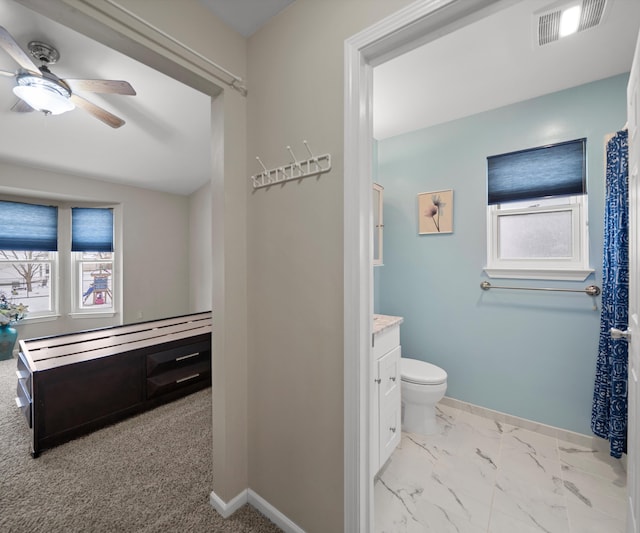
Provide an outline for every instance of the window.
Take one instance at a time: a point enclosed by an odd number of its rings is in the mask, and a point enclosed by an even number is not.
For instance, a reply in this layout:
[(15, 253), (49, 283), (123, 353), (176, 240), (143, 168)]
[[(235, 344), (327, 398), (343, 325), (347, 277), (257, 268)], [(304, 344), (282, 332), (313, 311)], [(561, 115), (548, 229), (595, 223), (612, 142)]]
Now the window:
[(55, 206), (49, 206), (0, 200), (0, 292), (12, 301), (29, 306), (27, 320), (68, 315), (79, 318), (101, 314), (111, 316), (117, 312), (119, 280), (116, 276), (118, 258), (114, 243), (114, 208), (74, 207), (61, 203)]
[(74, 289), (73, 293), (74, 309), (75, 313), (90, 312), (110, 312), (114, 310), (113, 293), (114, 252), (113, 241), (113, 210), (108, 208), (75, 208), (71, 209), (71, 224), (72, 236), (71, 243)]
[(588, 265), (588, 236), (586, 180), (586, 138), (573, 141), (488, 157), (487, 266), (485, 270), (490, 277), (583, 280), (593, 271)]
[(54, 281), (57, 269), (58, 227), (58, 211), (56, 207), (15, 202), (0, 201), (0, 291), (11, 301), (17, 301), (29, 306), (29, 317), (39, 317), (55, 315), (57, 310)]

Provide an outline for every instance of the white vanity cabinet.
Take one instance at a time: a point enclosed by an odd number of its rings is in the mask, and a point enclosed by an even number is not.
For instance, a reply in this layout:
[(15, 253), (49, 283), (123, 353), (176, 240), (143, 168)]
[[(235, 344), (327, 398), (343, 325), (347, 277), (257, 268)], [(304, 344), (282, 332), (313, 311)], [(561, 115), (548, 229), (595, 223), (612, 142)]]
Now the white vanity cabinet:
[(371, 440), (372, 472), (377, 473), (387, 460), (400, 441), (401, 435), (401, 421), (400, 364), (401, 352), (399, 332), (399, 328), (402, 318), (379, 315), (375, 315), (372, 355), (372, 362), (374, 381), (372, 389), (372, 431)]

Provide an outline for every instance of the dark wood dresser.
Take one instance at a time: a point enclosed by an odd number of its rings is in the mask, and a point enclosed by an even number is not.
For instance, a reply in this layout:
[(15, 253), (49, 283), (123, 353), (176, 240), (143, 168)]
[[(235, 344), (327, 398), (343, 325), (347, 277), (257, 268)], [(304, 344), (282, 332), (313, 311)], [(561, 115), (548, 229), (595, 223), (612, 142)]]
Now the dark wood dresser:
[(132, 415), (207, 387), (211, 386), (211, 346), (212, 314), (207, 312), (153, 321), (19, 341), (18, 376), (16, 403), (23, 413), (32, 432), (32, 456), (37, 457), (41, 451)]

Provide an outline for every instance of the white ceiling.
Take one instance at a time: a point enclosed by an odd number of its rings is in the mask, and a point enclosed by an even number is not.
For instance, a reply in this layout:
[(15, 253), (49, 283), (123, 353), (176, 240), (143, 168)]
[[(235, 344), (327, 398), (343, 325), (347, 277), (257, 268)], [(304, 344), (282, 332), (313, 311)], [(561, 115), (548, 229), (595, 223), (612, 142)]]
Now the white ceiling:
[(270, 19), (286, 7), (294, 2), (294, 0), (200, 0), (200, 2), (208, 8), (219, 18), (242, 35), (248, 37), (254, 33)]
[[(115, 130), (80, 109), (56, 116), (45, 116), (40, 112), (18, 113), (9, 111), (17, 100), (11, 90), (15, 82), (10, 77), (0, 77), (0, 160), (87, 177), (132, 184), (140, 187), (181, 194), (189, 194), (210, 180), (210, 97), (171, 79), (164, 75), (9, 0), (0, 0), (0, 25), (6, 28), (25, 51), (30, 40), (39, 40), (53, 45), (60, 52), (60, 60), (50, 68), (59, 78), (121, 79), (129, 81), (137, 92), (136, 96), (78, 94), (124, 119), (127, 124)], [(16, 71), (19, 66), (0, 48), (0, 70)]]
[[(120, 129), (112, 129), (78, 108), (61, 116), (46, 117), (39, 113), (20, 114), (9, 111), (16, 100), (11, 90), (14, 80), (0, 77), (0, 160), (180, 194), (190, 194), (210, 179), (210, 140), (209, 97), (41, 16), (9, 0), (0, 0), (0, 25), (4, 26), (25, 50), (30, 39), (49, 42), (59, 50), (62, 59), (50, 69), (60, 77), (122, 79), (129, 81), (139, 94), (132, 96), (82, 94), (127, 121)], [(556, 1), (524, 0), (514, 6), (380, 66), (374, 70), (374, 126), (376, 138), (383, 138), (628, 71), (640, 21), (639, 0), (615, 0), (605, 24), (540, 49), (532, 45), (532, 12)], [(199, 0), (239, 32), (249, 35), (292, 0)], [(16, 63), (0, 49), (0, 70), (16, 70)], [(232, 8), (240, 7), (238, 23)], [(260, 10), (269, 2), (270, 10)], [(252, 83), (248, 78), (249, 99)]]
[(640, 2), (636, 0), (609, 0), (603, 24), (541, 47), (534, 44), (534, 13), (560, 3), (553, 0), (524, 0), (495, 14), (456, 31), (374, 69), (374, 138), (382, 139), (546, 94), (629, 71), (640, 24)]

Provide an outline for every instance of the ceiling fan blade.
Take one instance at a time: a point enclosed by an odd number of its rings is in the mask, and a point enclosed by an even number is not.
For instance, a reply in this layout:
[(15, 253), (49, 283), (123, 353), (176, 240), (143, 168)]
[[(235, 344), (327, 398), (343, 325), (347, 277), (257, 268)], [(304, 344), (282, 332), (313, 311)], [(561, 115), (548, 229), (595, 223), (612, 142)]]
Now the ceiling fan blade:
[(11, 111), (16, 112), (23, 113), (35, 111), (32, 107), (22, 100), (18, 99), (16, 103), (11, 107)]
[(106, 124), (114, 128), (118, 128), (125, 124), (125, 121), (102, 108), (77, 95), (72, 94), (69, 99), (78, 107), (83, 109)]
[(0, 46), (24, 69), (34, 73), (40, 74), (40, 70), (33, 62), (22, 48), (18, 44), (4, 27), (0, 26)]
[(125, 95), (136, 95), (136, 92), (128, 82), (119, 80), (103, 80), (81, 79), (64, 79), (63, 81), (70, 87), (72, 91), (84, 91), (98, 93), (107, 93)]
[(13, 77), (16, 75), (14, 74), (16, 73), (7, 71), (1, 70), (0, 70), (0, 76)]

